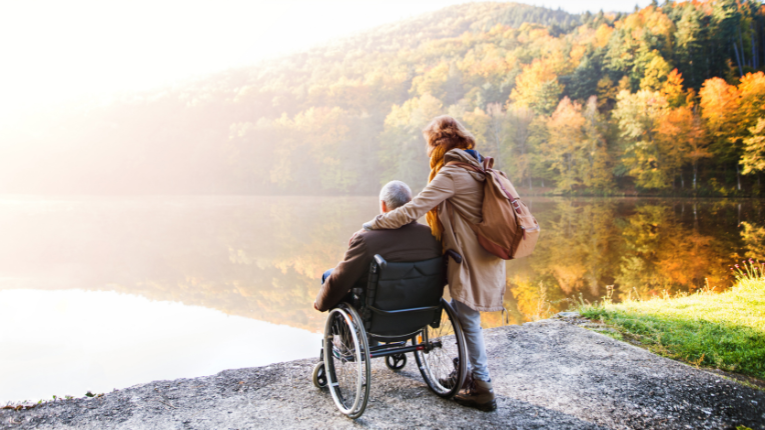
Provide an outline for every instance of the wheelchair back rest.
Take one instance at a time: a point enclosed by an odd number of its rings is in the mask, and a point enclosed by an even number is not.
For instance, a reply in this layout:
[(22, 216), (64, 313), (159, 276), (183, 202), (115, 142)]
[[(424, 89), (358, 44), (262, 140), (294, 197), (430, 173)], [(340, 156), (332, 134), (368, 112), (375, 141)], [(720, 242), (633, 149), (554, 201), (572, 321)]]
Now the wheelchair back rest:
[(433, 259), (416, 262), (395, 263), (383, 261), (380, 257), (372, 265), (366, 290), (365, 305), (365, 320), (368, 332), (373, 335), (388, 337), (407, 335), (415, 332), (441, 316), (441, 299), (445, 282), (444, 259), (439, 257)]

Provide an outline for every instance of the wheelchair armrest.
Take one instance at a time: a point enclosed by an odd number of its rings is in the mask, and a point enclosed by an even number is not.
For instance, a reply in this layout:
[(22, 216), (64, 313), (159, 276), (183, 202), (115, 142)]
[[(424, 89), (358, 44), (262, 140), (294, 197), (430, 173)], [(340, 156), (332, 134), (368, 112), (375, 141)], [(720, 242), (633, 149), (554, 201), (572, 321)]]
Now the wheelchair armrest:
[(385, 259), (378, 254), (375, 254), (374, 257), (375, 262), (377, 263), (380, 268), (385, 268), (387, 265), (387, 263)]

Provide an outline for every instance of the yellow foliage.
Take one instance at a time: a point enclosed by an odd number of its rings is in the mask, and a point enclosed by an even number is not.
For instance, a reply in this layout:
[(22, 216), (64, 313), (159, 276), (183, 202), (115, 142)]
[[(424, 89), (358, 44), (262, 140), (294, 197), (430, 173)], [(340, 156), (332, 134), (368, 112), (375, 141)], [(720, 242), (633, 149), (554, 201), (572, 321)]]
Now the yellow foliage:
[(682, 74), (677, 71), (677, 69), (673, 69), (667, 76), (665, 81), (659, 90), (667, 100), (671, 107), (677, 107), (683, 104), (686, 100), (686, 99), (683, 87), (683, 81)]
[(712, 134), (719, 138), (725, 139), (732, 129), (736, 129), (736, 113), (739, 107), (740, 91), (734, 86), (730, 85), (721, 78), (716, 77), (706, 80), (703, 84), (699, 94), (701, 98), (700, 103), (702, 111), (702, 116), (705, 120)]
[(586, 46), (579, 44), (572, 46), (570, 54), (570, 60), (572, 65), (578, 65), (583, 57), (587, 50)]
[(745, 242), (747, 251), (745, 255), (748, 258), (756, 259), (761, 261), (765, 260), (765, 228), (749, 222), (741, 222), (741, 226), (743, 229), (740, 233), (742, 240)]
[(649, 38), (656, 35), (662, 43), (661, 50), (669, 50), (671, 46), (675, 26), (671, 19), (658, 8), (649, 6), (627, 16), (626, 18), (615, 23), (616, 28), (628, 31), (634, 41), (641, 41)]
[(506, 55), (512, 54), (506, 54), (495, 44), (489, 43), (478, 46), (467, 53), (460, 65), (460, 69), (468, 72), (470, 75), (479, 76), (486, 79), (495, 79), (505, 74), (511, 69), (506, 59)]
[(648, 63), (645, 70), (644, 75), (640, 83), (640, 88), (646, 90), (653, 91), (657, 91), (661, 89), (670, 71), (670, 66), (657, 50), (653, 50), (651, 54), (651, 59)]
[(738, 86), (740, 97), (739, 111), (738, 116), (743, 129), (753, 126), (757, 123), (758, 118), (765, 117), (765, 73), (761, 72), (749, 73), (742, 77)]
[(486, 133), (489, 127), (489, 123), (491, 119), (482, 109), (477, 107), (471, 112), (465, 113), (462, 117), (463, 122), (467, 129), (473, 134), (478, 145), (485, 145), (487, 141)]
[[(552, 111), (557, 102), (558, 95), (562, 89), (558, 83), (556, 74), (552, 65), (549, 61), (541, 60), (535, 60), (529, 65), (524, 67), (522, 72), (516, 79), (516, 84), (510, 95), (510, 100), (521, 107), (528, 107), (541, 112), (547, 112)], [(552, 92), (545, 92), (546, 87), (554, 87)]]
[(666, 168), (673, 172), (679, 169), (684, 163), (686, 158), (697, 159), (710, 157), (711, 155), (706, 149), (703, 129), (693, 113), (693, 108), (689, 106), (682, 106), (677, 108), (669, 110), (666, 115), (658, 119), (656, 135), (665, 164)]
[(748, 128), (751, 135), (743, 140), (744, 146), (744, 152), (740, 163), (743, 167), (742, 174), (748, 174), (754, 172), (760, 172), (765, 171), (765, 118), (760, 118), (754, 127)]
[(441, 62), (421, 75), (415, 77), (412, 82), (410, 93), (420, 96), (424, 94), (439, 95), (443, 92), (441, 88), (448, 78), (449, 68), (449, 64), (445, 62)]
[(614, 30), (613, 28), (605, 24), (601, 24), (596, 31), (595, 42), (595, 46), (599, 48), (605, 47), (609, 40)]
[(545, 157), (550, 162), (550, 169), (559, 173), (558, 190), (570, 190), (581, 184), (580, 170), (584, 167), (582, 153), (585, 149), (586, 145), (584, 130), (585, 119), (581, 111), (581, 105), (575, 102), (572, 103), (568, 97), (563, 98), (547, 123), (549, 138), (542, 146)]
[(621, 160), (629, 170), (630, 175), (636, 177), (636, 184), (645, 188), (661, 189), (671, 187), (672, 173), (676, 166), (669, 160), (664, 157), (665, 153), (660, 143), (655, 137), (657, 126), (668, 112), (668, 104), (665, 98), (658, 92), (646, 90), (641, 90), (634, 94), (624, 91), (619, 92), (617, 105), (613, 112), (613, 117), (617, 120), (621, 134), (628, 142)]

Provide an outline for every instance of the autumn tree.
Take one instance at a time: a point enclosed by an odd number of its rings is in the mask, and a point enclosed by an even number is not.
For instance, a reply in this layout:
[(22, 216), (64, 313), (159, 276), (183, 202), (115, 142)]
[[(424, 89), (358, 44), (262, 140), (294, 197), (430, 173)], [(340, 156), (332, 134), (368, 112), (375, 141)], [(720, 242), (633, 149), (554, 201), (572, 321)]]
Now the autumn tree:
[(535, 60), (528, 66), (524, 67), (523, 72), (517, 77), (515, 86), (510, 95), (511, 101), (520, 106), (532, 109), (535, 113), (545, 115), (552, 113), (558, 104), (558, 100), (563, 88), (558, 82), (557, 76), (554, 71), (551, 62), (539, 60)]
[(713, 78), (705, 81), (699, 93), (702, 112), (702, 117), (705, 121), (708, 133), (711, 140), (710, 151), (715, 154), (719, 163), (736, 163), (737, 186), (740, 190), (739, 166), (740, 149), (735, 138), (730, 137), (740, 135), (738, 131), (739, 123), (740, 91), (734, 86), (730, 85), (721, 78)]
[(612, 159), (608, 152), (607, 143), (602, 130), (605, 125), (604, 121), (598, 110), (598, 103), (596, 95), (588, 98), (583, 114), (585, 120), (584, 129), (584, 138), (586, 146), (588, 167), (583, 173), (582, 177), (583, 185), (588, 188), (598, 190), (608, 190), (613, 186)]
[[(694, 191), (704, 178), (736, 174), (736, 189), (747, 192), (748, 178), (739, 176), (751, 164), (760, 138), (758, 120), (764, 118), (765, 76), (762, 71), (765, 48), (765, 8), (754, 0), (703, 0), (690, 2), (656, 2), (632, 13), (571, 15), (564, 12), (511, 3), (480, 3), (455, 6), (391, 27), (382, 27), (306, 51), (220, 73), (153, 94), (128, 96), (101, 109), (84, 108), (59, 117), (39, 117), (4, 138), (17, 148), (42, 148), (43, 136), (73, 148), (72, 155), (43, 162), (33, 157), (22, 164), (10, 148), (0, 154), (7, 167), (0, 170), (0, 185), (6, 190), (25, 189), (25, 165), (62, 179), (56, 189), (98, 189), (101, 183), (56, 173), (82, 170), (81, 178), (100, 177), (100, 172), (109, 172), (121, 186), (143, 188), (161, 184), (165, 192), (366, 194), (376, 192), (381, 179), (407, 179), (416, 189), (425, 183), (428, 167), (419, 130), (435, 115), (449, 113), (463, 121), (478, 139), (478, 149), (497, 158), (500, 166), (520, 185), (559, 185), (559, 191), (608, 190), (619, 176), (632, 181), (642, 189), (666, 190), (678, 183), (683, 187), (692, 169)], [(124, 182), (135, 171), (145, 172), (142, 178)], [(728, 188), (711, 185), (707, 191), (727, 193)], [(147, 152), (157, 161), (146, 165)], [(570, 123), (585, 119), (580, 129)], [(566, 95), (570, 100), (556, 113)], [(28, 153), (50, 153), (32, 149)]]
[(515, 105), (509, 105), (506, 115), (506, 124), (507, 130), (505, 136), (503, 155), (503, 165), (507, 167), (507, 174), (515, 181), (519, 183), (524, 184), (531, 190), (533, 189), (531, 167), (532, 169), (531, 139), (532, 129), (531, 125), (534, 118), (534, 114), (532, 110), (526, 107)]
[(653, 49), (650, 53), (646, 55), (644, 60), (646, 63), (642, 79), (640, 81), (640, 88), (646, 90), (653, 91), (657, 91), (661, 90), (665, 83), (670, 72), (671, 68), (669, 64), (661, 55), (658, 50)]
[(587, 148), (584, 131), (585, 119), (581, 111), (581, 105), (571, 101), (568, 97), (564, 97), (550, 118), (547, 123), (549, 138), (542, 148), (542, 156), (550, 162), (550, 169), (556, 172), (558, 177), (557, 189), (561, 191), (572, 191), (583, 184), (582, 174), (587, 160), (585, 153)]
[(690, 160), (692, 165), (693, 179), (693, 189), (696, 190), (698, 182), (698, 167), (700, 159), (709, 158), (713, 155), (708, 149), (709, 141), (702, 123), (700, 116), (697, 111), (697, 106), (691, 106), (692, 114), (691, 116), (692, 122), (687, 131), (686, 137), (688, 150), (686, 158)]
[(738, 91), (740, 95), (740, 99), (737, 118), (740, 122), (737, 130), (740, 134), (736, 138), (741, 139), (745, 138), (749, 133), (749, 128), (755, 126), (759, 120), (765, 115), (765, 73), (761, 72), (749, 73), (742, 77), (738, 86)]
[(757, 125), (748, 129), (751, 135), (743, 140), (744, 146), (743, 156), (740, 163), (743, 167), (742, 174), (747, 174), (761, 172), (765, 171), (765, 117), (758, 119)]
[(658, 119), (656, 130), (656, 134), (660, 149), (668, 169), (672, 171), (673, 178), (679, 176), (681, 181), (681, 187), (684, 187), (684, 178), (681, 169), (689, 159), (693, 167), (692, 187), (696, 190), (698, 173), (698, 161), (703, 158), (707, 158), (712, 155), (706, 150), (706, 141), (700, 119), (694, 111), (693, 106), (682, 106), (673, 109), (669, 109), (665, 115)]
[(414, 190), (423, 188), (427, 182), (429, 167), (429, 163), (426, 153), (426, 145), (421, 131), (427, 124), (431, 120), (442, 113), (442, 103), (428, 93), (420, 97), (409, 99), (400, 106), (394, 105), (385, 120), (385, 127), (381, 137), (381, 150), (379, 155), (384, 172), (381, 178), (381, 183), (385, 183), (391, 180), (400, 180), (405, 182)]
[(660, 93), (646, 90), (641, 90), (634, 94), (624, 91), (620, 92), (613, 116), (618, 122), (621, 135), (625, 141), (625, 146), (623, 150), (622, 161), (628, 170), (629, 174), (633, 176), (637, 185), (644, 188), (660, 189), (669, 187), (671, 183), (671, 173), (675, 168), (671, 161), (666, 159), (656, 138), (656, 126), (658, 122), (667, 112), (668, 103)]

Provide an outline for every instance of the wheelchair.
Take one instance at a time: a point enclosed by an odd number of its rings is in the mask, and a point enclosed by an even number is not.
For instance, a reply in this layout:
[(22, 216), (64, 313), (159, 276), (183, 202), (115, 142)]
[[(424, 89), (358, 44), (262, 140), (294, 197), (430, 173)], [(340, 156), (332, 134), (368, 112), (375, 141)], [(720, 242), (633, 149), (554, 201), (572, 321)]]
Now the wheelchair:
[(368, 403), (371, 379), (371, 359), (384, 357), (387, 367), (395, 371), (405, 367), (407, 360), (406, 353), (412, 353), (425, 382), (434, 393), (443, 398), (452, 398), (463, 385), (467, 370), (467, 353), (463, 331), (454, 310), (442, 297), (445, 284), (445, 259), (450, 257), (461, 263), (461, 257), (453, 252), (446, 256), (418, 262), (387, 262), (379, 255), (375, 255), (366, 282), (357, 283), (343, 302), (331, 309), (327, 317), (319, 362), (313, 369), (313, 383), (318, 389), (328, 388), (336, 406), (343, 414), (355, 419), (362, 415)]

